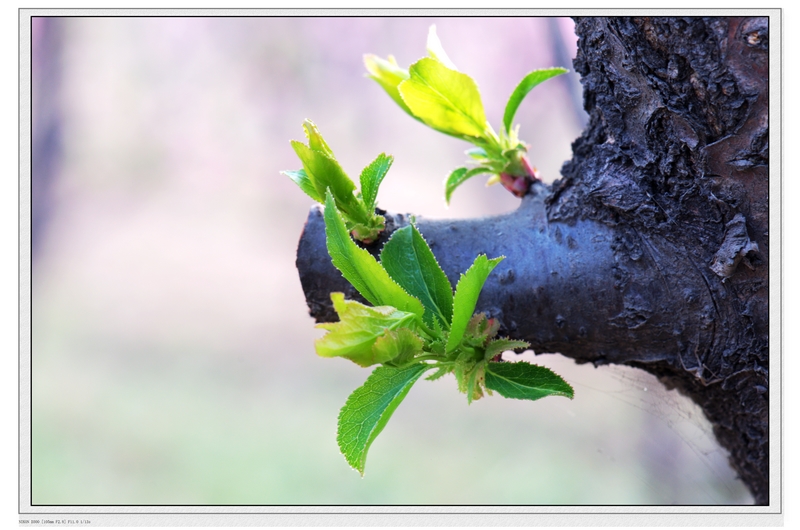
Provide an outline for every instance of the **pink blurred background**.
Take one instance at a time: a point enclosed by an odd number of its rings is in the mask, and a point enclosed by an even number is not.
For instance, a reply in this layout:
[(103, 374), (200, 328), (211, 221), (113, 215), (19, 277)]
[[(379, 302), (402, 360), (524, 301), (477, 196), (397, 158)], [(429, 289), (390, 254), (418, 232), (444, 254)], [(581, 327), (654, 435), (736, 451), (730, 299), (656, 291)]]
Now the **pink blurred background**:
[[(300, 168), (288, 141), (303, 138), (302, 120), (313, 119), (345, 168), (353, 177), (381, 151), (396, 157), (378, 198), (381, 208), (433, 217), (475, 217), (513, 210), (519, 201), (498, 186), (485, 188), (479, 176), (455, 192), (450, 209), (443, 204), (444, 176), (464, 162), (468, 145), (430, 130), (408, 117), (364, 73), (362, 54), (394, 55), (404, 67), (425, 54), (427, 28), (433, 23), (454, 64), (477, 80), (490, 122), (499, 125), (506, 98), (525, 73), (536, 68), (571, 65), (576, 39), (569, 19), (511, 18), (83, 18), (33, 19), (33, 94), (32, 479), (34, 504), (727, 504), (751, 502), (697, 408), (644, 373), (620, 367), (579, 366), (557, 355), (538, 355), (534, 361), (554, 368), (575, 386), (575, 400), (552, 398), (533, 403), (491, 397), (468, 406), (451, 379), (417, 384), (371, 449), (365, 479), (350, 469), (338, 451), (335, 438), (338, 409), (369, 372), (343, 360), (317, 358), (312, 341), (321, 334), (309, 317), (294, 265), (296, 245), (311, 202), (280, 170)], [(556, 179), (584, 122), (578, 78), (572, 73), (537, 87), (517, 111), (521, 137), (531, 144), (531, 158), (547, 182)]]

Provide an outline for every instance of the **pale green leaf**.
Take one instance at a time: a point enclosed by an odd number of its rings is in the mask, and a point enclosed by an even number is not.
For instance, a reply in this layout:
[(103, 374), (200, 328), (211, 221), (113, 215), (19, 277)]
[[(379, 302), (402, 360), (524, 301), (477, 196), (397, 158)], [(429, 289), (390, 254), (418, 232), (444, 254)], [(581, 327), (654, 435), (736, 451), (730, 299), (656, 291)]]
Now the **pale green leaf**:
[(370, 212), (374, 211), (378, 190), (382, 181), (393, 163), (393, 157), (382, 153), (371, 163), (362, 172), (360, 176), (361, 193), (366, 209)]
[(364, 57), (364, 63), (368, 72), (368, 76), (380, 84), (387, 93), (401, 108), (411, 116), (416, 118), (403, 100), (398, 90), (398, 85), (403, 81), (409, 78), (409, 71), (398, 66), (393, 56), (389, 56), (387, 61), (372, 54), (366, 54)]
[(469, 140), (483, 138), (487, 133), (488, 125), (478, 89), (474, 81), (467, 75), (448, 68), (436, 59), (426, 57), (414, 63), (409, 69), (410, 77), (399, 85), (399, 92), (412, 114), (429, 126), (443, 133)]
[(424, 309), (420, 301), (407, 293), (396, 283), (392, 280), (386, 271), (369, 252), (357, 246), (350, 236), (343, 219), (336, 208), (331, 192), (327, 192), (324, 213), (327, 248), (334, 265), (362, 296), (375, 306), (392, 306), (401, 311), (410, 312), (422, 318)]
[(457, 348), (463, 337), (470, 320), (474, 312), (480, 292), (489, 274), (504, 257), (500, 257), (489, 260), (483, 253), (477, 257), (471, 267), (461, 276), (456, 288), (453, 307), (453, 316), (446, 348), (448, 353), (453, 351)]
[(505, 109), (503, 121), (506, 133), (510, 133), (513, 119), (518, 108), (522, 101), (531, 90), (539, 84), (551, 78), (567, 72), (566, 68), (556, 67), (555, 68), (543, 69), (533, 71), (526, 75), (518, 85), (510, 96)]
[(573, 399), (574, 393), (573, 388), (558, 375), (547, 368), (525, 362), (503, 363), (490, 362), (486, 365), (485, 384), (488, 389), (496, 391), (507, 398), (534, 400), (552, 395), (563, 396)]
[(340, 322), (320, 324), (316, 327), (327, 329), (328, 333), (314, 343), (317, 354), (324, 357), (344, 357), (363, 367), (392, 360), (402, 352), (399, 348), (391, 349), (385, 342), (378, 344), (387, 331), (410, 325), (416, 320), (417, 316), (412, 313), (403, 312), (389, 306), (370, 307), (355, 301), (345, 300), (343, 293), (333, 292), (330, 296)]
[(437, 34), (435, 25), (430, 25), (427, 41), (427, 49), (429, 56), (441, 62), (445, 66), (453, 70), (459, 70), (450, 59), (444, 50), (440, 40)]
[(393, 413), (422, 374), (432, 366), (424, 364), (417, 364), (404, 369), (388, 367), (377, 367), (362, 386), (355, 390), (347, 400), (339, 415), (337, 441), (340, 449), (349, 464), (363, 476), (368, 449), (378, 435), (383, 429)]
[(421, 301), (425, 308), (424, 321), (431, 326), (435, 317), (446, 330), (452, 317), (453, 297), (452, 287), (425, 240), (416, 228), (412, 224), (395, 231), (390, 240), (385, 244), (381, 253), (381, 263), (390, 276), (407, 292)]
[(373, 351), (376, 357), (382, 358), (393, 361), (394, 364), (401, 365), (409, 361), (423, 350), (424, 343), (423, 339), (409, 328), (401, 328), (397, 329), (386, 329), (382, 335), (378, 338), (373, 347)]
[(320, 196), (314, 184), (302, 168), (299, 170), (288, 170), (280, 172), (287, 176), (295, 182), (300, 188), (304, 192), (314, 200), (318, 202), (324, 202), (324, 198)]
[(468, 170), (468, 169), (464, 167), (454, 170), (448, 177), (445, 183), (445, 195), (446, 203), (449, 204), (452, 194), (458, 186), (473, 176), (480, 174), (490, 173), (493, 171), (486, 167), (480, 166)]

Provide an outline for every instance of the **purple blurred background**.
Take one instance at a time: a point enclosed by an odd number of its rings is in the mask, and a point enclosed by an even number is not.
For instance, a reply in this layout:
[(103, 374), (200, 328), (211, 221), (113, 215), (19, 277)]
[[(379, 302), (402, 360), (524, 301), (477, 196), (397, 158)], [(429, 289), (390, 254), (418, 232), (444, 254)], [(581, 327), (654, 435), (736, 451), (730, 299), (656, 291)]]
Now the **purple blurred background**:
[[(506, 98), (525, 73), (536, 68), (571, 65), (576, 39), (569, 19), (513, 18), (85, 18), (33, 19), (32, 36), (33, 127), (32, 224), (33, 282), (33, 504), (725, 504), (750, 502), (697, 408), (641, 372), (619, 367), (578, 366), (557, 355), (538, 355), (534, 361), (554, 368), (576, 387), (574, 401), (552, 398), (531, 404), (492, 397), (467, 406), (451, 378), (417, 384), (372, 448), (364, 480), (348, 468), (334, 441), (338, 408), (369, 373), (343, 360), (317, 358), (312, 341), (321, 335), (308, 315), (294, 265), (296, 244), (312, 201), (278, 171), (300, 168), (288, 140), (303, 139), (302, 120), (313, 119), (345, 168), (353, 177), (381, 151), (396, 157), (378, 198), (382, 208), (432, 217), (473, 217), (512, 211), (519, 202), (499, 186), (487, 188), (479, 176), (455, 192), (450, 209), (443, 204), (444, 176), (463, 163), (468, 145), (430, 130), (408, 117), (364, 73), (362, 54), (394, 55), (403, 67), (424, 55), (428, 28), (432, 23), (453, 62), (478, 82), (490, 122), (499, 125)], [(531, 145), (530, 156), (546, 181), (554, 181), (585, 121), (577, 76), (571, 73), (537, 87), (517, 111), (521, 137)]]

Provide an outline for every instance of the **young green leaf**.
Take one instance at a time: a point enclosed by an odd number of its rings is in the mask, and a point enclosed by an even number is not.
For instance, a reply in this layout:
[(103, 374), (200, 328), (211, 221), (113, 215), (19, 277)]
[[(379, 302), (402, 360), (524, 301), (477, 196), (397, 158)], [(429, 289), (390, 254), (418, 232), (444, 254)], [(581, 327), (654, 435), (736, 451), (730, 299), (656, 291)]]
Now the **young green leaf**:
[(325, 141), (315, 124), (311, 120), (305, 119), (303, 125), (304, 131), (309, 143), (310, 149), (320, 152), (331, 158), (335, 159), (333, 152)]
[(566, 68), (556, 67), (555, 68), (543, 69), (533, 71), (526, 75), (518, 85), (510, 96), (505, 109), (503, 121), (505, 129), (507, 134), (511, 132), (511, 127), (514, 116), (518, 108), (522, 101), (531, 90), (539, 84), (551, 78), (567, 72)]
[(426, 57), (417, 61), (409, 67), (410, 78), (400, 83), (398, 90), (412, 114), (429, 126), (443, 133), (472, 141), (485, 137), (489, 128), (477, 86), (474, 81), (467, 75), (448, 68), (436, 59)]
[(468, 170), (468, 169), (464, 167), (454, 170), (448, 177), (445, 183), (445, 195), (446, 203), (449, 204), (452, 194), (458, 186), (470, 178), (478, 174), (491, 173), (491, 169), (483, 166), (479, 166)]
[(381, 183), (393, 163), (393, 157), (382, 153), (369, 165), (363, 170), (360, 176), (361, 193), (366, 209), (370, 212), (374, 211), (378, 190)]
[(355, 390), (347, 400), (339, 415), (337, 440), (341, 451), (349, 464), (363, 476), (368, 449), (377, 436), (383, 429), (393, 413), (405, 397), (412, 386), (422, 374), (433, 366), (425, 364), (416, 364), (404, 369), (398, 369), (390, 367), (377, 367), (362, 386)]
[(367, 222), (369, 216), (363, 206), (359, 204), (354, 194), (355, 186), (351, 179), (346, 174), (336, 160), (320, 151), (314, 150), (299, 141), (292, 141), (291, 145), (302, 163), (305, 174), (313, 184), (319, 196), (324, 197), (325, 191), (330, 188), (338, 206), (349, 218)]
[(459, 70), (450, 59), (444, 50), (440, 40), (437, 34), (435, 25), (430, 25), (427, 41), (427, 49), (429, 56), (441, 62), (443, 65), (452, 70)]
[(486, 366), (487, 362), (478, 362), (467, 374), (466, 387), (465, 392), (467, 396), (467, 401), (469, 405), (474, 400), (480, 399), (483, 395), (482, 389), (484, 385)]
[(376, 306), (392, 306), (401, 311), (410, 312), (422, 318), (424, 309), (420, 301), (407, 293), (395, 282), (369, 252), (357, 246), (351, 238), (343, 219), (336, 208), (333, 197), (329, 190), (326, 194), (324, 214), (327, 248), (334, 265), (353, 286), (371, 303)]
[(324, 202), (324, 197), (320, 196), (312, 180), (308, 176), (303, 169), (298, 170), (290, 170), (282, 171), (281, 173), (287, 176), (297, 184), (301, 189), (305, 193), (314, 200), (318, 202)]
[(415, 356), (423, 351), (424, 341), (421, 337), (408, 328), (401, 328), (394, 330), (386, 329), (383, 334), (375, 343), (373, 350), (377, 357), (384, 358), (391, 360), (393, 364), (399, 366), (409, 361)]
[(453, 294), (451, 285), (425, 240), (414, 225), (410, 225), (395, 231), (390, 240), (385, 244), (381, 253), (381, 264), (388, 273), (406, 292), (420, 300), (425, 308), (424, 321), (429, 325), (433, 325), (433, 318), (437, 319), (444, 329), (449, 327), (453, 309)]
[[(303, 165), (302, 175), (298, 172), (283, 172), (298, 184), (305, 193), (323, 203), (326, 189), (330, 189), (335, 199), (337, 206), (348, 218), (352, 223), (368, 226), (375, 224), (372, 220), (373, 215), (355, 195), (355, 185), (339, 164), (330, 148), (323, 138), (316, 126), (309, 120), (305, 120), (303, 126), (309, 145), (296, 141), (292, 141), (291, 145)], [(310, 184), (317, 192), (311, 193)]]
[(480, 292), (489, 274), (504, 257), (499, 257), (489, 260), (485, 255), (481, 254), (475, 260), (470, 268), (461, 277), (455, 290), (453, 316), (446, 348), (447, 353), (454, 351), (461, 341), (475, 309)]
[(465, 151), (468, 156), (476, 160), (483, 160), (488, 158), (488, 154), (484, 148), (476, 147), (475, 148), (471, 148)]
[(409, 71), (398, 66), (394, 57), (390, 55), (387, 60), (382, 59), (372, 54), (366, 54), (364, 57), (364, 63), (368, 72), (368, 76), (380, 84), (387, 93), (403, 110), (416, 119), (414, 115), (403, 100), (398, 90), (398, 85), (403, 81), (409, 78)]
[(363, 367), (390, 361), (404, 351), (398, 347), (390, 347), (390, 342), (382, 339), (386, 332), (405, 326), (412, 325), (417, 316), (412, 313), (403, 312), (389, 306), (369, 307), (358, 302), (345, 300), (343, 293), (333, 292), (330, 296), (339, 318), (339, 322), (318, 324), (317, 327), (328, 330), (327, 334), (315, 342), (317, 354), (324, 357), (344, 357)]
[(440, 378), (449, 373), (453, 371), (453, 367), (439, 367), (434, 373), (424, 379), (429, 381), (433, 381)]
[(505, 363), (488, 362), (486, 367), (485, 382), (487, 388), (496, 391), (506, 398), (533, 400), (552, 395), (563, 396), (573, 399), (574, 393), (572, 387), (559, 376), (547, 368), (525, 362)]
[(486, 313), (475, 313), (470, 319), (467, 326), (463, 340), (467, 340), (470, 345), (475, 346), (484, 347), (488, 344), (490, 340), (494, 338), (499, 330), (500, 324), (498, 320), (493, 318), (487, 318)]
[(491, 341), (487, 346), (485, 352), (485, 359), (490, 360), (499, 354), (501, 354), (505, 351), (526, 348), (531, 345), (525, 341), (519, 341), (501, 338)]

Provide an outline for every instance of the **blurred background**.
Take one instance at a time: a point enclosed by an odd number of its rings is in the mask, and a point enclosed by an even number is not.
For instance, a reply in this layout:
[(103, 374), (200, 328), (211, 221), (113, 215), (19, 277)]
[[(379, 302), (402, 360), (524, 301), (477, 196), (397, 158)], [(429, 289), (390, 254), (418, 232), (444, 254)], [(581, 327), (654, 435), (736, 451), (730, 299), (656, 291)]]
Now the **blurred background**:
[[(467, 405), (451, 377), (416, 385), (371, 448), (364, 479), (348, 467), (336, 444), (336, 415), (350, 393), (370, 372), (344, 360), (317, 358), (312, 342), (322, 334), (309, 316), (294, 265), (296, 246), (312, 201), (278, 171), (301, 167), (288, 142), (303, 139), (302, 121), (312, 119), (353, 178), (381, 151), (396, 157), (378, 198), (381, 208), (431, 217), (476, 217), (512, 211), (520, 202), (499, 186), (484, 188), (485, 177), (477, 177), (457, 190), (449, 210), (443, 200), (443, 178), (464, 162), (468, 145), (430, 130), (404, 114), (374, 82), (364, 77), (362, 54), (394, 55), (403, 67), (424, 55), (426, 35), (432, 23), (454, 64), (477, 80), (490, 121), (498, 128), (506, 99), (525, 72), (538, 68), (571, 65), (576, 41), (569, 19), (499, 18), (34, 18), (32, 29), (33, 135), (32, 222), (32, 504), (620, 504), (739, 504), (752, 500), (729, 466), (699, 409), (646, 374), (629, 368), (580, 366), (555, 354), (523, 357), (554, 369), (575, 386), (575, 399), (551, 398), (533, 403), (492, 397)], [(531, 144), (530, 157), (548, 183), (555, 179), (585, 121), (577, 76), (571, 73), (537, 87), (517, 111), (521, 137)]]

